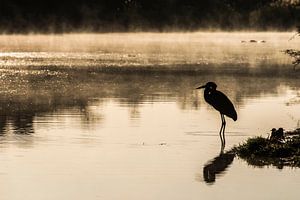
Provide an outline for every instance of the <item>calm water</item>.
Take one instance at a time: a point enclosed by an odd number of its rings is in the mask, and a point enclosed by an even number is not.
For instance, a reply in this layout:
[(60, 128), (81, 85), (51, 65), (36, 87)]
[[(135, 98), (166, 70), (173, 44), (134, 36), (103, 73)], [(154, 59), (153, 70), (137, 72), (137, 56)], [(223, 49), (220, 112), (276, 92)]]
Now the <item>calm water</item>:
[[(286, 167), (281, 170), (271, 166), (262, 168), (250, 166), (242, 160), (226, 155), (220, 156), (220, 140), (218, 134), (221, 123), (219, 114), (204, 102), (202, 90), (197, 92), (194, 88), (209, 81), (215, 81), (220, 89), (234, 102), (238, 113), (238, 122), (227, 118), (226, 135), (226, 151), (250, 137), (261, 135), (266, 137), (272, 127), (283, 127), (288, 130), (300, 127), (300, 72), (292, 70), (291, 59), (280, 51), (289, 48), (300, 48), (300, 39), (287, 42), (294, 33), (197, 33), (165, 34), (141, 33), (137, 34), (95, 34), (11, 36), (0, 36), (0, 173), (0, 199), (20, 199), (147, 199), (151, 200), (162, 199), (299, 199), (300, 173), (299, 169)], [(266, 40), (266, 43), (241, 43), (240, 40)], [(211, 176), (205, 176), (212, 170), (221, 172)]]

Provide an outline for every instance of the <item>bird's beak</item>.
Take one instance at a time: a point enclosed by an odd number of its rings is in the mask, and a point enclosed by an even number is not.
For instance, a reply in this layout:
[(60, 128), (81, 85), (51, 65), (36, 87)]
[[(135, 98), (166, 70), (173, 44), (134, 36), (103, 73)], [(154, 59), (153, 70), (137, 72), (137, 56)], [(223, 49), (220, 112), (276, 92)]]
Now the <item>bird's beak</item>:
[(197, 87), (196, 89), (202, 89), (206, 87), (206, 85), (202, 85), (204, 86)]

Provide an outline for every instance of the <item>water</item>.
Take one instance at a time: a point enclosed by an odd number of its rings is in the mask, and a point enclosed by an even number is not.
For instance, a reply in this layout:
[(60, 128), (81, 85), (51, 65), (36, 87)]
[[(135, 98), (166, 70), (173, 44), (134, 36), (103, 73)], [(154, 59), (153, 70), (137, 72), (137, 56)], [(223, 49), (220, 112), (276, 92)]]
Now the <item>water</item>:
[[(299, 40), (287, 42), (292, 33), (192, 33), (164, 34), (140, 33), (138, 34), (97, 34), (5, 36), (0, 36), (0, 107), (1, 111), (0, 126), (1, 133), (0, 140), (0, 199), (181, 199), (298, 199), (300, 180), (299, 169), (286, 167), (282, 169), (271, 167), (259, 168), (247, 165), (245, 161), (235, 158), (220, 156), (220, 140), (218, 134), (221, 121), (219, 114), (203, 101), (203, 91), (195, 91), (196, 87), (209, 81), (216, 81), (218, 88), (228, 95), (235, 105), (238, 113), (238, 122), (227, 118), (226, 135), (226, 150), (244, 141), (248, 138), (259, 135), (266, 137), (272, 127), (283, 127), (288, 130), (300, 127), (300, 114), (299, 71), (292, 71), (291, 59), (280, 51), (289, 48), (299, 48)], [(203, 174), (205, 170), (217, 169), (219, 165), (220, 170), (215, 177), (208, 178)], [(266, 43), (243, 43), (239, 41), (252, 39), (266, 40)]]

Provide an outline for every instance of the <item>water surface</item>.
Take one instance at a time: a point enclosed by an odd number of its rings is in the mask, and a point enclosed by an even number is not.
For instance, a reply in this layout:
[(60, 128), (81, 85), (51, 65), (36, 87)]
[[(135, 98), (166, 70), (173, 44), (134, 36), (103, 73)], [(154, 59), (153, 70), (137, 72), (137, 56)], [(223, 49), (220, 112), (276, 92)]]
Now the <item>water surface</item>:
[[(256, 168), (237, 158), (220, 156), (220, 140), (218, 134), (221, 123), (219, 114), (211, 107), (204, 102), (202, 91), (195, 90), (196, 87), (209, 81), (216, 81), (218, 88), (228, 95), (236, 107), (238, 114), (238, 122), (227, 118), (226, 135), (226, 150), (244, 141), (249, 137), (261, 135), (266, 137), (272, 127), (289, 129), (300, 128), (300, 112), (299, 71), (292, 71), (291, 59), (280, 51), (289, 48), (299, 48), (299, 40), (287, 42), (292, 33), (190, 33), (166, 34), (138, 33), (140, 34), (103, 34), (45, 35), (0, 35), (0, 109), (1, 113), (0, 122), (0, 167), (1, 199), (201, 199), (297, 199), (299, 195), (300, 176), (299, 169), (289, 168), (278, 169), (274, 167)], [(266, 43), (241, 43), (240, 40), (266, 40)], [(207, 169), (219, 169), (216, 175), (207, 178)]]

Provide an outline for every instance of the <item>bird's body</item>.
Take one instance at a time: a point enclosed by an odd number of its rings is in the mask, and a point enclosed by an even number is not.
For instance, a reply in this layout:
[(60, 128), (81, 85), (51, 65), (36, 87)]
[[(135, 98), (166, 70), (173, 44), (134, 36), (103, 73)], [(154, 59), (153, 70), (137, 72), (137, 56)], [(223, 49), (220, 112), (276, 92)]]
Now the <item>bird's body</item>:
[(217, 110), (222, 114), (227, 115), (225, 116), (232, 118), (235, 122), (237, 119), (237, 114), (232, 103), (225, 94), (217, 90), (215, 90), (205, 89), (204, 94), (205, 101), (215, 108)]
[(283, 128), (279, 128), (277, 131), (274, 127), (271, 131), (272, 131), (271, 133), (270, 140), (273, 141), (279, 141), (284, 139), (284, 130)]
[[(222, 149), (224, 148), (225, 144), (225, 129), (226, 123), (224, 115), (231, 118), (235, 121), (237, 120), (237, 113), (232, 103), (225, 94), (220, 91), (216, 90), (217, 86), (214, 82), (209, 82), (204, 85), (197, 88), (198, 89), (200, 89), (205, 88), (204, 93), (204, 97), (205, 101), (215, 108), (216, 110), (220, 112), (222, 123), (222, 125), (219, 133), (220, 135), (221, 140), (222, 144)], [(223, 138), (221, 134), (221, 133), (223, 133)]]

